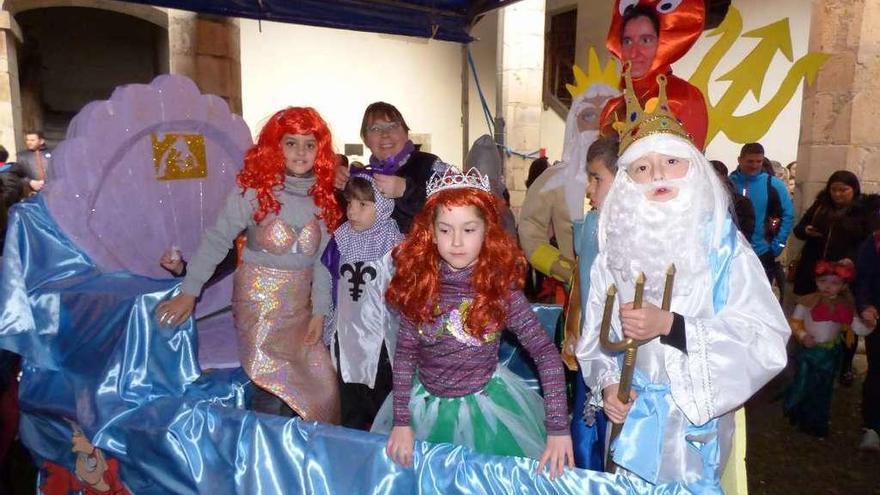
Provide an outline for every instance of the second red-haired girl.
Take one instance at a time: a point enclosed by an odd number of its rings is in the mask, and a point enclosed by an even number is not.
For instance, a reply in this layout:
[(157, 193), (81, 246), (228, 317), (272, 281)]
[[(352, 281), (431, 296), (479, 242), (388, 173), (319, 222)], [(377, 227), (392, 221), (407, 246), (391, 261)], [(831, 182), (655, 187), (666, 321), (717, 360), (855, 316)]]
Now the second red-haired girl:
[[(541, 326), (521, 291), (526, 262), (514, 239), (505, 232), (499, 220), (497, 200), (489, 190), (488, 181), (473, 169), (465, 176), (452, 167), (444, 174), (436, 174), (428, 184), (428, 200), (416, 217), (409, 235), (393, 253), (396, 270), (385, 299), (402, 313), (393, 371), (393, 394), (378, 416), (373, 431), (391, 431), (385, 450), (392, 459), (404, 465), (412, 465), (414, 439), (463, 445), (483, 453), (540, 458), (539, 471), (549, 464), (551, 477), (561, 473), (565, 465), (574, 466), (563, 371), (559, 354)], [(544, 393), (543, 406), (541, 397), (525, 385), (524, 381), (498, 363), (499, 339), (504, 328), (511, 330), (536, 362)], [(393, 426), (387, 420), (393, 403)]]

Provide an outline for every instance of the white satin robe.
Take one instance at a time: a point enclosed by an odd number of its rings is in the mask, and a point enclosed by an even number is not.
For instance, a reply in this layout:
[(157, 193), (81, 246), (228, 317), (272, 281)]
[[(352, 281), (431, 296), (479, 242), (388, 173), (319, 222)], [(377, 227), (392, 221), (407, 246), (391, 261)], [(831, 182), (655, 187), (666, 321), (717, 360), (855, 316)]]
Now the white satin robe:
[[(656, 339), (639, 347), (636, 366), (651, 382), (670, 385), (672, 406), (666, 422), (657, 482), (677, 481), (695, 482), (703, 476), (703, 463), (700, 456), (684, 440), (684, 430), (691, 424), (700, 426), (717, 417), (721, 456), (720, 465), (724, 466), (732, 444), (735, 410), (786, 366), (786, 345), (791, 332), (781, 308), (773, 294), (762, 266), (746, 240), (740, 235), (737, 240), (729, 273), (729, 295), (723, 308), (716, 315), (713, 303), (711, 270), (707, 270), (689, 290), (682, 287), (673, 290), (671, 310), (685, 318), (687, 354)], [(601, 349), (599, 334), (607, 289), (611, 283), (617, 284), (618, 294), (612, 318), (612, 341), (620, 340), (622, 334), (619, 316), (619, 305), (633, 300), (634, 286), (621, 286), (607, 269), (606, 253), (600, 253), (592, 267), (589, 301), (584, 313), (584, 327), (576, 352), (586, 384), (595, 392), (590, 402), (601, 408), (601, 390), (608, 385), (619, 382), (620, 372), (617, 359)]]

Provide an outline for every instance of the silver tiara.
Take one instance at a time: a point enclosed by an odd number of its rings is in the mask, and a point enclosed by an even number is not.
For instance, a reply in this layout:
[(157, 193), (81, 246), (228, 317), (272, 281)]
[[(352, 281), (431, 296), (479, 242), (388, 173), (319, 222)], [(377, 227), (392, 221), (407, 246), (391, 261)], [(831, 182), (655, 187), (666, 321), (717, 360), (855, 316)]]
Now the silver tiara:
[(487, 192), (491, 192), (488, 176), (482, 174), (475, 168), (470, 169), (464, 174), (456, 167), (450, 164), (443, 172), (435, 171), (427, 183), (427, 197), (442, 190), (464, 188), (475, 188)]

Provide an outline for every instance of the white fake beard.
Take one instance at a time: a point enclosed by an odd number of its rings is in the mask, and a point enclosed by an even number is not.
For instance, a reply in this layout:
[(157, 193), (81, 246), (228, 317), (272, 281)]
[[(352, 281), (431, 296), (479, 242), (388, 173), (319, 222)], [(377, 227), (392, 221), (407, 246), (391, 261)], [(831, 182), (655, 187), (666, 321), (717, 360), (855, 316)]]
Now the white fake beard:
[[(713, 203), (711, 189), (707, 184), (703, 184), (690, 173), (685, 178), (648, 184), (636, 184), (627, 176), (617, 177), (619, 189), (603, 206), (603, 214), (608, 215), (606, 244), (607, 262), (618, 287), (634, 287), (639, 273), (643, 272), (646, 277), (644, 294), (645, 300), (659, 306), (662, 300), (667, 270), (673, 262), (676, 268), (674, 291), (676, 295), (689, 294), (693, 289), (696, 281), (709, 270), (707, 232), (704, 232), (710, 223)], [(645, 197), (646, 192), (661, 186), (678, 187), (677, 197), (665, 202), (652, 201)]]

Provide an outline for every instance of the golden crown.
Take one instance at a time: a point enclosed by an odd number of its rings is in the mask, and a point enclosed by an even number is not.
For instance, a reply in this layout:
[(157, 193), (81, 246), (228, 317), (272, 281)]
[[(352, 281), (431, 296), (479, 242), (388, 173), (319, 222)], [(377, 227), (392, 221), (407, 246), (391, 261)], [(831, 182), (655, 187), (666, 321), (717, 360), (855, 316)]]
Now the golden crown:
[(587, 72), (585, 73), (581, 67), (577, 65), (572, 66), (576, 84), (566, 84), (566, 87), (572, 98), (575, 98), (589, 89), (591, 85), (599, 84), (603, 84), (613, 88), (617, 88), (619, 83), (620, 78), (617, 71), (617, 66), (613, 60), (608, 60), (604, 68), (601, 64), (595, 48), (591, 46), (588, 53), (588, 59)]
[(650, 135), (661, 133), (676, 135), (692, 143), (692, 137), (685, 129), (681, 121), (671, 112), (666, 93), (666, 76), (662, 74), (658, 75), (656, 79), (659, 87), (658, 97), (649, 99), (643, 109), (640, 104), (633, 88), (629, 61), (624, 68), (624, 78), (625, 82), (624, 97), (626, 105), (626, 116), (624, 121), (618, 121), (613, 124), (613, 128), (617, 130), (620, 138), (619, 153), (622, 154), (633, 142)]
[(482, 174), (475, 168), (470, 168), (466, 173), (462, 173), (455, 165), (449, 165), (443, 172), (435, 171), (427, 183), (427, 196), (430, 196), (440, 191), (448, 189), (467, 188), (474, 188), (489, 192), (491, 191), (488, 176)]

